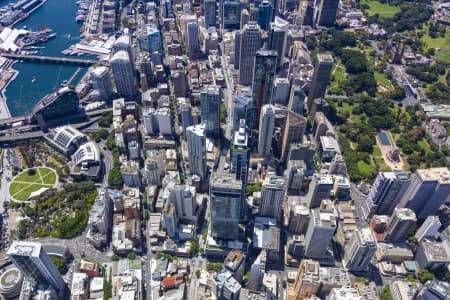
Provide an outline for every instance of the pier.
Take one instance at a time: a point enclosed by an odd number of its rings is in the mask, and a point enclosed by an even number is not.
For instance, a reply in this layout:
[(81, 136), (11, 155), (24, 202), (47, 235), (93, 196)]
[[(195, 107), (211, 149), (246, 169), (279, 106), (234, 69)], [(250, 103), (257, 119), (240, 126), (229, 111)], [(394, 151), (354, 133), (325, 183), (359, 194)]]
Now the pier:
[(61, 57), (45, 56), (33, 55), (15, 54), (7, 53), (3, 53), (0, 55), (8, 59), (19, 60), (29, 62), (39, 62), (44, 63), (61, 64), (72, 65), (85, 66), (89, 66), (102, 63), (98, 60), (83, 59), (77, 58)]

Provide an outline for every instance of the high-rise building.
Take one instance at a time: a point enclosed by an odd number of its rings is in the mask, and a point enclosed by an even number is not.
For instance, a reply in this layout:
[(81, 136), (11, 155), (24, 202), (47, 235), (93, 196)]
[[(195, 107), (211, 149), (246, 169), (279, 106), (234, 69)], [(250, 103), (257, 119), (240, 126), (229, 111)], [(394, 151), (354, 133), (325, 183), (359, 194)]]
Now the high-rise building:
[(385, 235), (384, 239), (390, 241), (405, 241), (412, 227), (417, 221), (415, 213), (411, 209), (405, 208), (396, 208), (389, 222), (385, 231)]
[(283, 60), (286, 50), (287, 31), (288, 31), (289, 22), (277, 16), (276, 16), (273, 23), (272, 21), (270, 24), (269, 45), (269, 49), (277, 51), (278, 56), (277, 63), (278, 68), (283, 62)]
[(365, 219), (367, 220), (375, 214), (380, 215), (391, 215), (396, 207), (399, 203), (403, 195), (410, 185), (409, 174), (408, 172), (379, 172), (365, 203), (362, 207), (362, 211)]
[(176, 213), (178, 220), (182, 220), (184, 221), (197, 223), (197, 216), (196, 211), (197, 213), (196, 191), (195, 187), (186, 185), (175, 185), (169, 187), (169, 200), (173, 202), (176, 209)]
[(302, 1), (299, 8), (301, 16), (302, 22), (302, 26), (309, 26), (313, 27), (314, 23), (314, 5), (315, 1), (313, 0), (309, 0), (305, 1)]
[(420, 300), (446, 300), (450, 298), (450, 283), (449, 283), (445, 281), (440, 281), (436, 279), (435, 280), (431, 280), (425, 283), (423, 287), (418, 294), (415, 299)]
[(265, 179), (262, 186), (261, 196), (260, 215), (266, 217), (271, 217), (280, 220), (282, 211), (286, 193), (286, 181), (284, 177), (268, 174)]
[(259, 26), (256, 22), (250, 21), (244, 28), (241, 33), (240, 53), (239, 64), (239, 83), (242, 85), (250, 85), (252, 81), (255, 63), (255, 58), (256, 52), (260, 49), (261, 45), (262, 34)]
[(108, 100), (111, 98), (113, 90), (112, 85), (111, 77), (108, 68), (104, 66), (102, 66), (95, 68), (90, 74), (90, 78), (92, 82), (93, 86), (93, 88), (99, 92), (100, 99), (103, 100)]
[(241, 42), (241, 36), (242, 30), (238, 30), (234, 32), (234, 65), (235, 69), (239, 69), (240, 61)]
[(428, 216), (436, 214), (441, 205), (449, 199), (450, 193), (450, 173), (447, 167), (442, 167), (440, 168), (433, 168), (416, 170), (416, 171), (411, 177), (411, 183), (405, 192), (399, 204), (399, 207), (405, 207), (409, 208), (416, 213), (418, 219), (424, 219)]
[(186, 46), (189, 58), (194, 60), (195, 56), (195, 53), (200, 49), (199, 42), (198, 26), (197, 22), (188, 22), (186, 25)]
[(59, 299), (65, 299), (65, 295), (67, 291), (67, 287), (60, 273), (53, 263), (49, 256), (43, 248), (41, 244), (36, 242), (20, 241), (14, 241), (7, 252), (8, 257), (21, 272), (26, 279), (30, 281), (35, 285), (40, 284), (47, 284), (57, 292)]
[(274, 86), (273, 97), (272, 101), (273, 103), (286, 105), (287, 104), (290, 92), (290, 82), (288, 78), (284, 78), (278, 77), (274, 79)]
[(354, 232), (353, 236), (350, 240), (345, 249), (344, 264), (348, 270), (358, 272), (367, 270), (370, 263), (377, 249), (375, 236), (370, 228), (363, 228), (359, 230)]
[(199, 176), (202, 180), (206, 177), (207, 173), (206, 156), (206, 143), (205, 126), (203, 123), (196, 125), (187, 127), (186, 132), (186, 138), (188, 146), (189, 165), (189, 169), (191, 173)]
[(117, 38), (114, 43), (112, 47), (113, 53), (114, 54), (120, 51), (126, 51), (131, 62), (134, 71), (134, 56), (132, 46), (131, 38), (128, 34), (124, 34)]
[(339, 4), (339, 0), (320, 0), (316, 21), (316, 25), (319, 26), (323, 26), (327, 27), (332, 25), (336, 22), (336, 18), (338, 6)]
[(276, 71), (277, 53), (276, 51), (268, 50), (260, 50), (256, 52), (252, 86), (252, 91), (253, 105), (255, 110), (255, 114), (253, 124), (250, 125), (255, 129), (259, 128), (260, 112), (263, 105), (272, 103), (272, 99), (273, 83), (275, 76)]
[(333, 180), (332, 176), (328, 175), (321, 175), (315, 174), (312, 181), (311, 181), (309, 190), (307, 196), (307, 201), (310, 207), (311, 208), (315, 208), (321, 205), (322, 201), (330, 198), (330, 193), (333, 188)]
[(295, 295), (295, 300), (306, 299), (310, 297), (318, 294), (320, 290), (320, 266), (319, 262), (307, 259), (303, 259), (300, 264), (295, 281), (294, 285)]
[(323, 98), (325, 95), (327, 86), (329, 81), (333, 66), (333, 58), (331, 54), (323, 53), (317, 53), (317, 61), (315, 65), (313, 74), (312, 83), (308, 95), (308, 99), (307, 103), (308, 111), (310, 111), (312, 106), (313, 100), (319, 98)]
[(283, 161), (285, 159), (288, 153), (289, 147), (291, 144), (298, 143), (302, 142), (307, 122), (306, 118), (294, 112), (288, 111), (287, 121), (285, 125), (282, 146), (281, 157)]
[(307, 230), (310, 219), (310, 210), (307, 204), (303, 203), (296, 203), (291, 206), (290, 211), (288, 226), (288, 230), (290, 233), (297, 234), (305, 234)]
[(210, 188), (209, 193), (210, 199), (211, 221), (211, 234), (213, 238), (224, 239), (237, 239), (239, 232), (239, 221), (241, 213), (241, 209), (243, 200), (243, 188), (241, 180), (237, 180), (233, 174), (227, 173), (212, 173), (210, 180)]
[(262, 106), (259, 127), (258, 149), (258, 153), (263, 157), (268, 157), (271, 153), (271, 147), (273, 134), (274, 130), (275, 120), (275, 107), (269, 104)]
[(133, 68), (133, 64), (129, 57), (128, 53), (124, 50), (120, 50), (114, 54), (111, 60), (111, 64), (113, 76), (116, 84), (116, 88), (118, 93), (125, 98), (132, 97), (136, 94), (135, 79)]
[(336, 230), (337, 224), (337, 214), (333, 204), (330, 200), (324, 200), (319, 208), (312, 210), (311, 218), (309, 224), (305, 237), (305, 255), (308, 257), (317, 258), (321, 258), (325, 257), (330, 243)]
[(213, 85), (208, 85), (202, 91), (200, 95), (201, 107), (201, 119), (205, 126), (205, 130), (206, 134), (218, 136), (220, 131), (220, 108), (221, 100), (220, 87)]
[(251, 19), (249, 12), (247, 9), (243, 9), (241, 12), (240, 29), (242, 30), (243, 28)]
[(272, 12), (273, 8), (271, 3), (267, 0), (264, 0), (259, 4), (258, 9), (258, 24), (261, 28), (263, 30), (267, 30), (269, 29), (269, 25), (272, 19)]
[(331, 291), (327, 297), (326, 300), (361, 300), (363, 299), (360, 295), (357, 289), (355, 289), (351, 287), (343, 287), (341, 288), (332, 288)]
[(436, 234), (439, 230), (442, 224), (437, 216), (428, 216), (418, 230), (415, 235), (415, 236), (420, 243), (424, 238), (428, 237), (432, 237), (436, 235)]
[(235, 179), (242, 180), (243, 186), (246, 187), (247, 181), (247, 177), (249, 165), (250, 151), (248, 147), (248, 138), (249, 138), (246, 124), (244, 119), (240, 120), (240, 125), (239, 130), (235, 132), (234, 136), (233, 145), (231, 149), (231, 172), (237, 175)]
[(208, 27), (216, 27), (217, 25), (217, 1), (213, 0), (204, 0), (203, 6), (205, 19), (205, 25)]
[(238, 30), (240, 27), (240, 2), (235, 0), (224, 0), (223, 2), (222, 17), (222, 28), (225, 29), (234, 30)]
[(189, 126), (193, 125), (192, 111), (192, 107), (190, 103), (185, 103), (181, 104), (181, 117), (183, 132), (183, 134), (186, 138), (186, 130)]
[(288, 107), (290, 111), (292, 111), (301, 115), (304, 115), (304, 108), (305, 100), (306, 96), (302, 88), (298, 85), (293, 85), (291, 89), (291, 90)]

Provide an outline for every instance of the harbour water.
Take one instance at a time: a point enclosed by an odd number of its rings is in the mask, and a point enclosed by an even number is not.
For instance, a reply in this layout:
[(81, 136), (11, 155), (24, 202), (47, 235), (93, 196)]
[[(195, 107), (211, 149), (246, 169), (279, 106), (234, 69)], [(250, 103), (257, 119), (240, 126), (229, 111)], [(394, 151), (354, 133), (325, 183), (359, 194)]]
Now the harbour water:
[[(16, 79), (10, 83), (6, 90), (7, 104), (10, 112), (13, 117), (22, 115), (30, 112), (39, 99), (58, 88), (63, 81), (69, 79), (78, 67), (74, 66), (39, 63), (17, 62), (12, 67), (20, 72)], [(45, 47), (36, 55), (60, 56), (64, 56), (61, 51), (76, 43), (80, 40), (80, 25), (74, 21), (77, 9), (76, 0), (48, 0), (45, 4), (33, 13), (26, 19), (13, 26), (16, 28), (21, 28), (25, 26), (29, 29), (33, 31), (43, 27), (48, 27), (58, 34), (57, 36), (41, 46)], [(85, 72), (80, 72), (72, 83), (76, 84)], [(13, 2), (17, 0), (7, 0), (0, 3), (1, 6)]]

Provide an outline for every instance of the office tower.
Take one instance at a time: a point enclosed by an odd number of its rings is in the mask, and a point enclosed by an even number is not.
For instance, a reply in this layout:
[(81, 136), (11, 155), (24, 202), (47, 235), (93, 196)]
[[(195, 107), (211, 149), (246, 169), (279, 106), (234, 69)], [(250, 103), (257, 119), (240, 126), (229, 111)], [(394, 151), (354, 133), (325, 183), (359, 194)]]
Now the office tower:
[(197, 218), (196, 211), (197, 213), (196, 191), (195, 187), (186, 185), (180, 185), (178, 184), (173, 186), (169, 186), (169, 200), (173, 202), (176, 209), (176, 213), (178, 220), (180, 220), (197, 223)]
[(186, 25), (186, 46), (189, 58), (194, 60), (196, 51), (198, 51), (200, 47), (199, 48), (198, 30), (198, 26), (197, 22), (188, 22)]
[(314, 99), (321, 98), (325, 96), (327, 86), (329, 81), (333, 66), (333, 58), (331, 54), (323, 53), (317, 53), (317, 61), (314, 68), (313, 76), (311, 86), (308, 95), (308, 99), (307, 103), (308, 111), (311, 111), (312, 104)]
[(329, 199), (331, 190), (333, 189), (333, 180), (332, 176), (328, 175), (323, 175), (315, 174), (312, 181), (311, 181), (308, 193), (306, 197), (310, 208), (315, 208), (321, 206), (322, 200)]
[(217, 21), (216, 13), (217, 9), (217, 1), (213, 0), (204, 0), (203, 6), (204, 4), (204, 9), (205, 23), (206, 27), (216, 27)]
[(189, 126), (193, 125), (192, 111), (192, 107), (190, 103), (185, 103), (181, 104), (181, 117), (183, 132), (183, 134), (186, 138), (186, 130)]
[(286, 192), (286, 181), (284, 177), (268, 174), (265, 179), (262, 186), (260, 212), (260, 216), (269, 217), (280, 219), (284, 203)]
[(360, 295), (357, 289), (356, 289), (349, 287), (342, 287), (340, 288), (332, 288), (331, 291), (327, 297), (326, 300), (361, 300), (363, 299)]
[(371, 189), (368, 195), (367, 199), (362, 207), (362, 211), (365, 219), (367, 220), (374, 215), (391, 215), (396, 207), (399, 203), (406, 190), (407, 190), (410, 184), (409, 173), (400, 171), (398, 172), (379, 172)]
[(248, 10), (247, 9), (243, 9), (241, 12), (240, 29), (242, 30), (245, 25), (250, 21), (250, 15)]
[(252, 99), (249, 91), (249, 95), (238, 96), (234, 96), (233, 101), (233, 109), (232, 116), (233, 120), (232, 121), (233, 131), (234, 131), (238, 130), (241, 118), (246, 120), (246, 124), (250, 123), (253, 112), (252, 101)]
[(156, 115), (156, 111), (154, 108), (150, 107), (145, 111), (143, 113), (143, 118), (144, 128), (147, 135), (154, 135), (159, 133), (159, 129), (158, 122)]
[(272, 102), (276, 104), (283, 104), (283, 105), (287, 104), (290, 92), (290, 83), (288, 78), (283, 78), (279, 77), (274, 79), (274, 89), (273, 93)]
[(287, 121), (285, 125), (282, 146), (281, 159), (285, 161), (290, 144), (299, 143), (303, 141), (303, 137), (305, 130), (307, 121), (305, 117), (294, 112), (288, 111)]
[(260, 50), (256, 52), (252, 86), (252, 91), (253, 105), (255, 110), (255, 114), (253, 124), (251, 124), (252, 128), (258, 129), (259, 127), (260, 112), (263, 105), (272, 103), (272, 99), (273, 83), (275, 76), (276, 70), (277, 52), (269, 50)]
[(240, 61), (241, 42), (241, 30), (239, 30), (234, 32), (234, 65), (235, 69), (239, 69)]
[(263, 106), (262, 105), (259, 127), (258, 149), (258, 153), (264, 158), (272, 154), (271, 153), (271, 147), (274, 129), (275, 121), (275, 106), (268, 104)]
[(112, 49), (113, 54), (115, 54), (120, 51), (126, 51), (128, 55), (130, 61), (131, 61), (133, 69), (134, 71), (134, 57), (132, 47), (131, 37), (126, 34), (124, 34), (117, 38), (113, 44)]
[(310, 210), (306, 203), (296, 203), (291, 206), (290, 210), (288, 226), (288, 230), (290, 233), (297, 234), (305, 234), (307, 230), (309, 222), (310, 222)]
[(250, 278), (247, 287), (251, 290), (256, 291), (258, 290), (261, 283), (262, 277), (264, 273), (266, 260), (266, 255), (265, 250), (262, 250), (253, 263), (250, 268)]
[(436, 214), (441, 205), (449, 199), (450, 191), (450, 173), (447, 167), (442, 167), (440, 168), (433, 168), (416, 170), (416, 171), (411, 177), (411, 184), (404, 194), (399, 204), (399, 207), (405, 207), (409, 208), (415, 212), (418, 219), (424, 219), (430, 215)]
[(346, 246), (344, 260), (344, 264), (349, 271), (361, 272), (367, 270), (372, 259), (377, 249), (375, 236), (370, 228), (363, 228), (358, 231), (355, 231), (352, 237), (349, 242)]
[(408, 236), (410, 231), (412, 227), (417, 221), (415, 213), (411, 209), (405, 208), (396, 208), (389, 222), (385, 231), (385, 235), (384, 239), (388, 241), (405, 241)]
[(277, 51), (278, 56), (277, 63), (277, 68), (279, 68), (283, 62), (283, 60), (286, 50), (286, 44), (287, 34), (289, 23), (285, 20), (277, 16), (276, 16), (273, 23), (272, 21), (270, 24), (269, 45), (269, 49)]
[(293, 299), (297, 300), (306, 299), (310, 297), (318, 294), (320, 289), (321, 284), (320, 279), (320, 266), (319, 262), (307, 259), (303, 259), (300, 264), (294, 284), (295, 296)]
[(220, 132), (220, 110), (221, 100), (220, 87), (215, 85), (209, 85), (205, 86), (200, 95), (201, 107), (201, 119), (205, 126), (205, 130), (206, 134), (210, 135), (218, 136)]
[(173, 86), (173, 90), (175, 97), (185, 97), (187, 96), (187, 92), (189, 88), (188, 83), (188, 79), (185, 71), (183, 70), (172, 70), (171, 73), (172, 82)]
[(90, 74), (90, 78), (92, 82), (93, 86), (93, 88), (99, 92), (100, 99), (103, 100), (108, 100), (111, 98), (113, 90), (112, 85), (111, 76), (110, 76), (108, 68), (104, 66), (102, 66), (95, 68)]
[(271, 3), (269, 1), (265, 0), (258, 6), (258, 24), (262, 30), (268, 30), (270, 22), (271, 22), (272, 18), (272, 12), (273, 8)]
[(248, 140), (249, 136), (247, 131), (247, 127), (243, 118), (240, 122), (239, 129), (235, 132), (234, 136), (233, 145), (231, 149), (231, 171), (236, 175), (236, 179), (241, 180), (244, 187), (246, 187), (249, 164), (250, 151), (248, 147)]
[(148, 42), (148, 51), (149, 53), (158, 52), (162, 52), (163, 47), (161, 39), (161, 33), (160, 31), (155, 24), (147, 24), (146, 26), (146, 30)]
[(168, 237), (172, 239), (177, 240), (178, 238), (178, 220), (175, 209), (175, 205), (173, 202), (167, 201), (164, 207), (162, 215), (163, 216), (164, 226), (166, 230)]
[(332, 25), (334, 24), (336, 20), (336, 16), (339, 3), (339, 0), (320, 0), (320, 2), (317, 15), (316, 24), (318, 26), (323, 26), (327, 27)]
[(415, 235), (415, 236), (420, 243), (424, 238), (429, 237), (434, 237), (439, 230), (442, 224), (437, 216), (428, 216), (418, 230)]
[(298, 195), (303, 188), (304, 178), (307, 171), (306, 164), (301, 160), (288, 160), (286, 169), (284, 174), (287, 179), (288, 194)]
[(122, 96), (126, 98), (133, 97), (136, 93), (135, 80), (132, 61), (130, 61), (128, 53), (126, 51), (120, 50), (114, 54), (111, 60), (111, 64), (113, 76), (116, 84), (116, 88), (118, 93)]
[(311, 217), (305, 237), (305, 254), (307, 257), (322, 258), (326, 256), (327, 250), (333, 236), (336, 230), (337, 224), (337, 214), (333, 204), (330, 200), (324, 200), (319, 208), (312, 210)]
[(202, 122), (202, 124), (195, 125), (187, 127), (186, 132), (186, 138), (188, 145), (188, 153), (189, 169), (191, 173), (200, 176), (201, 180), (205, 179), (207, 174), (206, 155), (206, 143), (205, 126)]
[(243, 188), (241, 180), (237, 180), (233, 174), (227, 173), (212, 173), (210, 180), (210, 188), (209, 193), (210, 199), (211, 221), (211, 234), (213, 238), (224, 239), (230, 239), (234, 240), (238, 238), (239, 228), (239, 222), (243, 198)]
[(445, 281), (440, 281), (436, 279), (434, 279), (426, 282), (423, 287), (418, 294), (415, 299), (420, 300), (446, 300), (450, 299), (450, 283), (449, 283)]
[(259, 25), (252, 21), (245, 25), (241, 33), (240, 53), (239, 62), (239, 83), (242, 85), (250, 85), (252, 81), (255, 63), (255, 58), (256, 52), (260, 49), (261, 45), (262, 34)]
[(314, 23), (314, 2), (316, 1), (311, 0), (301, 1), (299, 8), (302, 21), (302, 26), (309, 26), (313, 27)]
[(223, 4), (222, 15), (222, 27), (223, 29), (234, 30), (239, 30), (240, 28), (240, 2), (235, 0), (224, 0)]
[(300, 86), (294, 84), (291, 89), (291, 90), (288, 107), (290, 111), (292, 111), (301, 115), (304, 115), (304, 104), (306, 96), (303, 90)]
[(7, 255), (17, 268), (20, 270), (24, 277), (34, 285), (42, 284), (46, 284), (55, 290), (58, 295), (59, 299), (64, 299), (67, 289), (66, 283), (64, 281), (58, 270), (53, 263), (49, 256), (43, 248), (41, 243), (24, 241), (14, 241), (8, 250)]

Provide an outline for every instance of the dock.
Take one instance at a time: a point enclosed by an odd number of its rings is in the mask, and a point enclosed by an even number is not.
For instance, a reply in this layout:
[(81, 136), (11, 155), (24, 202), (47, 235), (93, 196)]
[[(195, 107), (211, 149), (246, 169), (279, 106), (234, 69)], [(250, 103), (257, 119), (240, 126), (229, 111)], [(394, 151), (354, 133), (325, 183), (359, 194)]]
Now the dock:
[(22, 54), (2, 53), (1, 56), (10, 59), (29, 62), (39, 62), (44, 63), (61, 64), (72, 65), (85, 66), (89, 66), (102, 63), (98, 60), (82, 59), (78, 58), (56, 57), (50, 56), (28, 55)]

